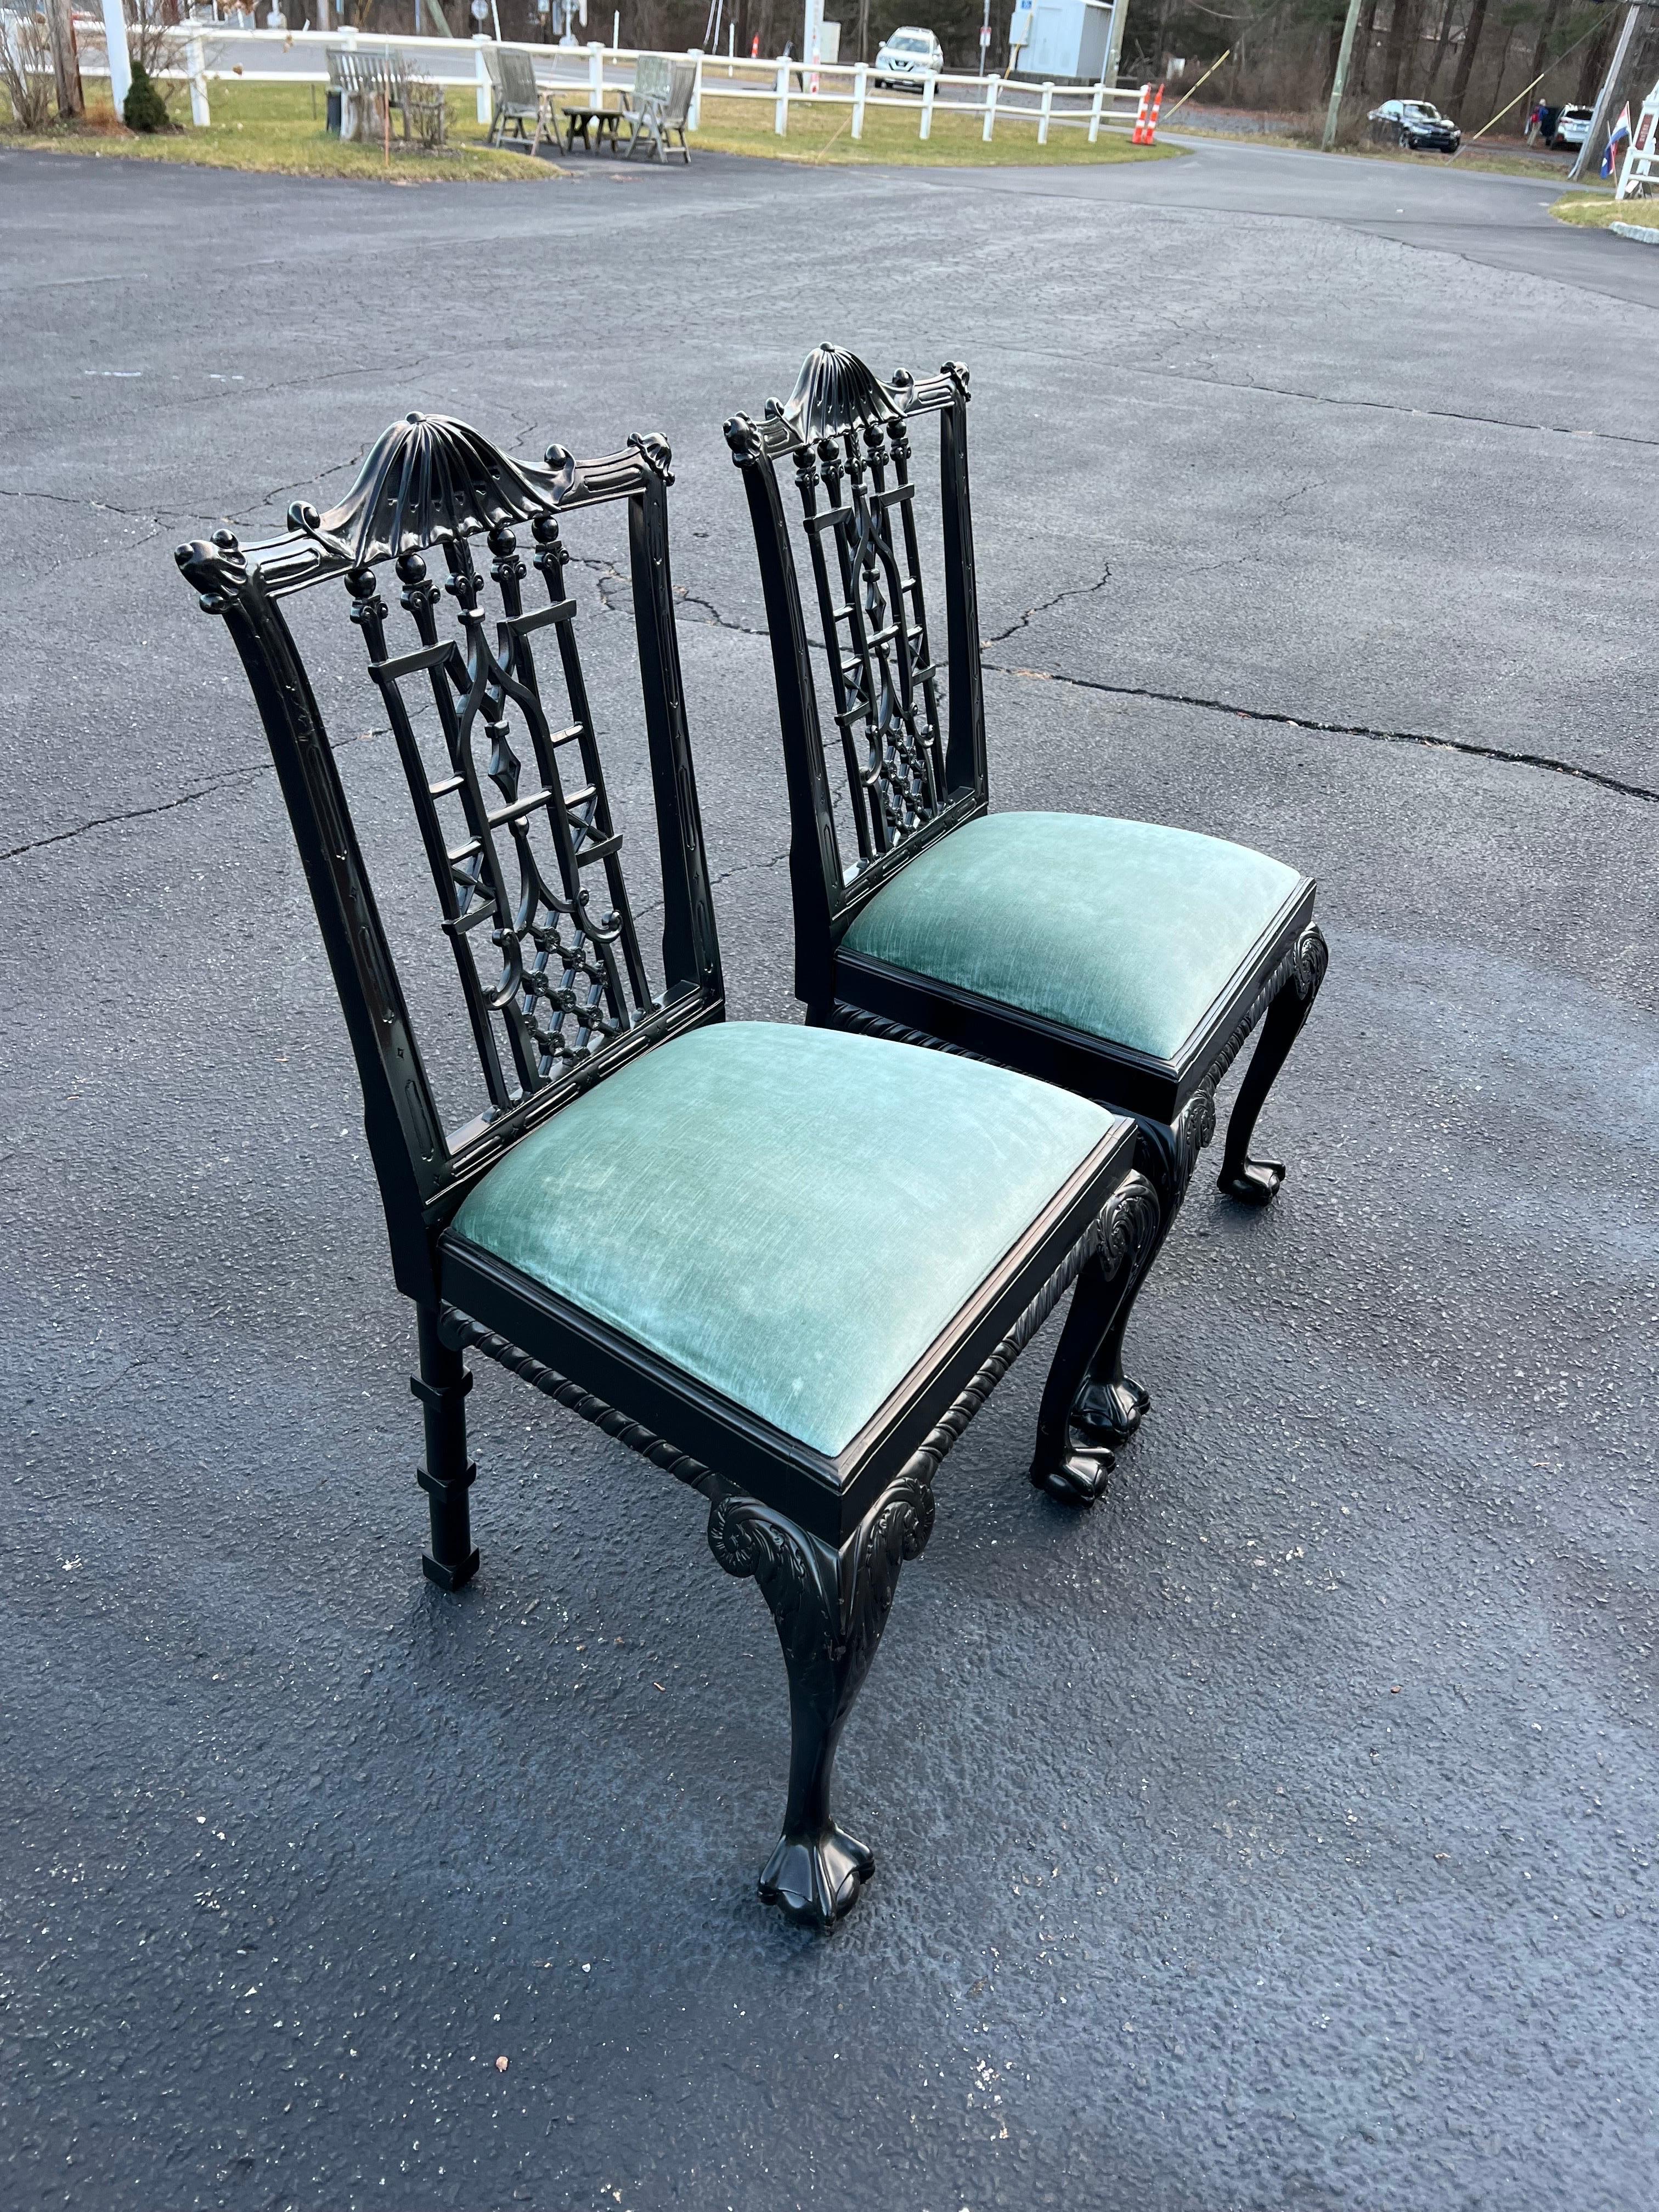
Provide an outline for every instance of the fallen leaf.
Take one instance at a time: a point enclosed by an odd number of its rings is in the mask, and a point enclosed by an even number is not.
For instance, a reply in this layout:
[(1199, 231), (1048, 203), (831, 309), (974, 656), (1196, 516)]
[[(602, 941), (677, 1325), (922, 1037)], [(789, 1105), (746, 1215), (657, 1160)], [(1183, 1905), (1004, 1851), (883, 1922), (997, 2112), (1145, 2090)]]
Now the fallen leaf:
[(509, 2061), (506, 2055), (501, 2055), (497, 2057), (495, 2063), (496, 2070), (500, 2073), (504, 2073), (508, 2069)]

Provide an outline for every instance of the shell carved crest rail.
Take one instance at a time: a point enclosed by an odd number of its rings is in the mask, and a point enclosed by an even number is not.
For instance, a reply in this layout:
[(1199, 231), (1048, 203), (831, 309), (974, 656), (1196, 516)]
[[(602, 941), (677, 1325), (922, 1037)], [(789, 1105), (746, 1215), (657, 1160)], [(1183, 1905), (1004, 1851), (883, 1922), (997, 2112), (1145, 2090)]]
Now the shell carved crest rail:
[[(255, 569), (268, 596), (282, 596), (335, 575), (343, 580), (402, 761), (493, 1112), (501, 1112), (572, 1071), (656, 1011), (632, 915), (576, 639), (557, 509), (615, 492), (595, 471), (637, 472), (642, 463), (668, 482), (668, 448), (656, 439), (635, 440), (633, 452), (584, 469), (556, 446), (540, 466), (505, 456), (465, 423), (412, 414), (380, 437), (343, 502), (325, 514), (296, 502), (286, 536), (244, 549), (228, 533), (180, 551), (179, 564), (210, 611), (222, 611)], [(567, 713), (550, 713), (532, 639), (552, 630)]]
[(810, 354), (787, 402), (769, 401), (763, 435), (791, 455), (801, 507), (860, 862), (890, 850), (935, 817), (946, 803), (945, 753), (940, 713), (941, 678), (933, 650), (924, 598), (908, 416), (918, 393), (914, 379), (902, 370), (886, 385), (855, 355), (827, 344)]

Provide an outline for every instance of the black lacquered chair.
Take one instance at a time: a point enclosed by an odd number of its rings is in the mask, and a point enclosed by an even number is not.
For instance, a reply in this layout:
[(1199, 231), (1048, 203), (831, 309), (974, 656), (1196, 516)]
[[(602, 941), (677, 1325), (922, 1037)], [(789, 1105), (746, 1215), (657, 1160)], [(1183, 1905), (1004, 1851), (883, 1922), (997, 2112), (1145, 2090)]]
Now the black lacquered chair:
[[(927, 1542), (937, 1467), (1020, 1349), (1075, 1284), (1040, 1409), (1033, 1480), (1071, 1500), (1097, 1487), (1099, 1471), (1076, 1406), (1116, 1360), (1116, 1331), (1158, 1219), (1128, 1121), (1013, 1073), (795, 1025), (729, 1024), (683, 702), (668, 559), (666, 445), (652, 437), (593, 463), (551, 448), (543, 467), (509, 459), (462, 423), (411, 416), (384, 434), (343, 504), (324, 514), (296, 504), (286, 534), (244, 547), (227, 531), (179, 550), (179, 567), (237, 646), (262, 717), (354, 1048), (398, 1286), (416, 1306), (432, 1581), (453, 1590), (473, 1577), (464, 1352), (479, 1350), (709, 1498), (708, 1543), (726, 1571), (757, 1579), (774, 1614), (789, 1677), (793, 1741), (787, 1814), (762, 1890), (796, 1917), (826, 1923), (848, 1907), (874, 1863), (830, 1814), (835, 1747), (884, 1628), (901, 1565)], [(661, 899), (660, 962), (641, 944), (580, 648), (563, 519), (623, 502)], [(435, 894), (477, 1112), (458, 1123), (442, 1114), (410, 1004), (434, 978), (398, 965), (364, 853), (392, 820)], [(354, 811), (284, 601), (327, 585), (341, 586), (392, 738), (371, 823)]]
[[(1267, 855), (1224, 841), (1152, 823), (1073, 814), (990, 813), (966, 436), (968, 371), (954, 362), (925, 380), (900, 371), (885, 385), (854, 355), (825, 345), (807, 356), (790, 399), (728, 422), (726, 434), (745, 483), (763, 578), (790, 796), (797, 990), (808, 1022), (980, 1057), (1031, 1074), (1135, 1117), (1139, 1166), (1156, 1187), (1166, 1235), (1215, 1124), (1215, 1090), (1258, 1021), (1262, 1031), (1229, 1120), (1218, 1187), (1247, 1206), (1270, 1203), (1285, 1179), (1284, 1165), (1249, 1157), (1258, 1113), (1312, 1005), (1328, 963), (1311, 881)], [(938, 418), (945, 653), (926, 609), (911, 427)], [(1102, 1451), (1134, 1431), (1149, 1399), (1120, 1369), (1095, 1385), (1085, 1409)], [(794, 550), (796, 530), (805, 548), (815, 634), (804, 609)]]

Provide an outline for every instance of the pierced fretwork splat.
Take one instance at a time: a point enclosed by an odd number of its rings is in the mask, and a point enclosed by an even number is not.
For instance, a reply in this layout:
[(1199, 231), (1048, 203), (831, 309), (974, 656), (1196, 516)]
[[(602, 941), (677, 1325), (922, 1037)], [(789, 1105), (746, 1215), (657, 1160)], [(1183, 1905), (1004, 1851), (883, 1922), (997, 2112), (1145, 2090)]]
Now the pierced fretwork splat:
[(802, 504), (860, 860), (887, 851), (935, 816), (945, 799), (945, 774), (936, 670), (928, 641), (905, 421), (896, 413), (884, 422), (866, 420), (811, 440), (794, 453), (795, 479)]
[[(355, 567), (344, 578), (406, 773), (490, 1098), (498, 1111), (579, 1065), (655, 1010), (630, 909), (573, 624), (576, 609), (565, 587), (566, 554), (555, 519), (532, 518), (533, 564), (546, 586), (548, 604), (526, 610), (522, 588), (528, 572), (512, 526), (497, 523), (486, 538), (502, 612), (492, 618), (470, 538), (453, 536), (442, 544), (447, 574), (441, 585), (421, 551), (404, 551), (392, 564), (419, 645), (400, 654), (388, 648), (386, 604), (373, 567)], [(555, 727), (544, 709), (531, 637), (549, 625), (557, 638), (570, 719)], [(444, 770), (431, 775), (403, 685), (423, 676), (443, 741)], [(444, 598), (453, 599), (460, 635), (441, 632)], [(498, 972), (479, 958), (485, 940), (500, 957)]]

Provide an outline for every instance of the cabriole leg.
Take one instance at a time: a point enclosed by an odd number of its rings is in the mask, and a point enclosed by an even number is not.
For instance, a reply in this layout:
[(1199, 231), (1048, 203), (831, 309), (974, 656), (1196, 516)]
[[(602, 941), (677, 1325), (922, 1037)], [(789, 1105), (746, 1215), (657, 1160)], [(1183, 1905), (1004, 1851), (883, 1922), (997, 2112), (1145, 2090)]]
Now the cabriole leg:
[(711, 1508), (708, 1538), (714, 1557), (729, 1574), (756, 1578), (773, 1614), (788, 1674), (793, 1729), (789, 1788), (782, 1834), (760, 1877), (760, 1895), (799, 1921), (827, 1928), (851, 1907), (876, 1864), (871, 1851), (840, 1829), (830, 1813), (830, 1783), (836, 1746), (887, 1622), (902, 1563), (921, 1556), (931, 1532), (935, 1506), (927, 1483), (903, 1474), (891, 1484), (839, 1552), (743, 1492), (717, 1496)]
[(424, 1575), (444, 1589), (458, 1590), (477, 1574), (480, 1557), (471, 1543), (469, 1493), (477, 1470), (467, 1456), (465, 1401), (472, 1382), (459, 1351), (445, 1343), (440, 1336), (436, 1313), (418, 1308), (420, 1374), (411, 1378), (410, 1389), (422, 1406), (427, 1455), (416, 1479), (428, 1497), (431, 1548), (422, 1559)]
[(1310, 924), (1295, 946), (1290, 973), (1268, 1007), (1256, 1048), (1237, 1093), (1229, 1125), (1218, 1188), (1237, 1202), (1260, 1206), (1270, 1203), (1283, 1183), (1286, 1172), (1284, 1164), (1249, 1158), (1249, 1149), (1261, 1107), (1311, 1008), (1328, 965), (1328, 950), (1319, 927)]
[(1123, 1378), (1121, 1346), (1129, 1312), (1159, 1238), (1160, 1206), (1150, 1181), (1133, 1172), (1114, 1194), (1102, 1215), (1097, 1247), (1080, 1272), (1042, 1399), (1031, 1480), (1065, 1504), (1091, 1505), (1104, 1492), (1115, 1460), (1115, 1446), (1133, 1434), (1149, 1401), (1146, 1393)]

